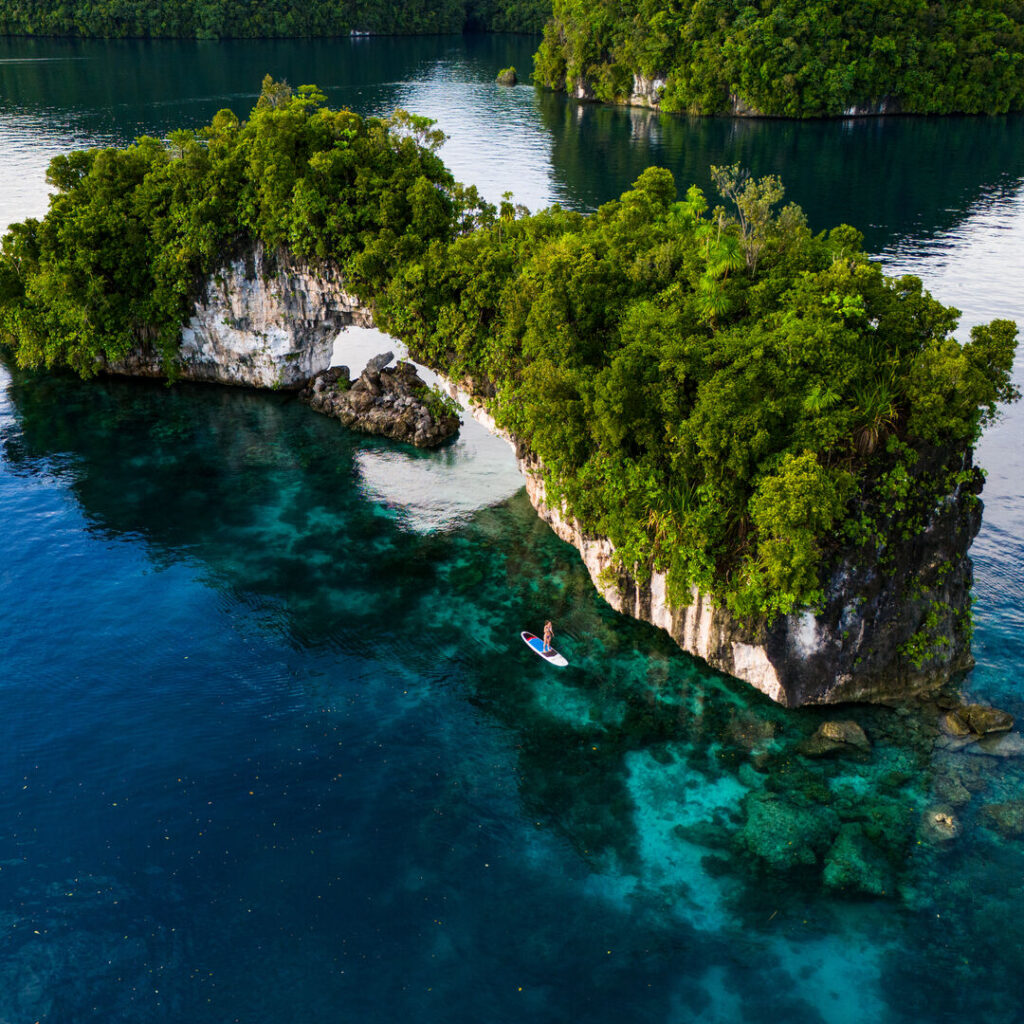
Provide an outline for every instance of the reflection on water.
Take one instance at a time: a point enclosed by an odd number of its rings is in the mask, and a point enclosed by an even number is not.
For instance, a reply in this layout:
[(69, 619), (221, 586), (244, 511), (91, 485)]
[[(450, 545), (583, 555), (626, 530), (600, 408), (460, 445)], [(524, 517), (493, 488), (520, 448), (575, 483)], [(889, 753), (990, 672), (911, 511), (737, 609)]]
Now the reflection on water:
[(11, 190), (0, 199), (0, 224), (45, 212), (44, 169), (54, 153), (85, 144), (123, 144), (143, 133), (162, 135), (174, 127), (204, 125), (220, 107), (230, 106), (243, 116), (255, 100), (263, 74), (322, 87), (333, 105), (346, 105), (364, 114), (383, 115), (400, 105), (435, 118), (451, 139), (442, 154), (459, 179), (476, 184), (491, 202), (507, 190), (532, 209), (553, 203), (589, 209), (618, 195), (651, 163), (669, 167), (683, 187), (695, 182), (712, 194), (709, 165), (739, 162), (757, 174), (778, 173), (818, 230), (846, 221), (864, 230), (871, 250), (931, 237), (958, 224), (976, 205), (1002, 202), (1024, 182), (1024, 116), (981, 118), (888, 118), (801, 122), (660, 115), (646, 110), (584, 105), (524, 85), (509, 89), (493, 84), (497, 69), (515, 64), (525, 79), (537, 40), (522, 35), (205, 43), (192, 41), (111, 41), (0, 39), (0, 177)]
[[(457, 439), (439, 451), (426, 453), (411, 449), (397, 449), (392, 445), (368, 443), (356, 457), (356, 468), (364, 491), (369, 499), (395, 511), (398, 523), (420, 532), (449, 530), (465, 523), (479, 507), (482, 495), (491, 500), (521, 489), (522, 485), (510, 448), (502, 442), (498, 452), (493, 449), (494, 438), (467, 416)], [(496, 471), (495, 463), (505, 471)]]
[[(55, 154), (90, 145), (125, 145), (144, 133), (160, 137), (176, 127), (200, 127), (220, 109), (228, 106), (244, 117), (254, 104), (265, 73), (294, 84), (314, 83), (325, 91), (333, 107), (347, 106), (365, 115), (385, 116), (401, 105), (441, 119), (444, 129), (453, 133), (453, 168), (469, 177), (471, 152), (459, 159), (462, 118), (491, 141), (474, 145), (493, 174), (471, 175), (489, 199), (496, 202), (506, 188), (516, 189), (523, 181), (523, 163), (510, 159), (517, 148), (542, 158), (543, 130), (532, 104), (532, 89), (502, 89), (492, 82), (498, 69), (511, 65), (529, 69), (536, 41), (527, 36), (483, 36), (240, 42), (49, 40), (0, 38), (0, 182), (0, 225), (46, 213), (45, 167)], [(530, 162), (525, 173), (535, 182), (522, 201), (546, 202), (545, 175)], [(503, 133), (493, 130), (510, 112), (514, 117)], [(450, 102), (452, 117), (443, 107)]]
[(539, 93), (536, 104), (552, 137), (554, 172), (576, 205), (595, 206), (616, 195), (652, 163), (670, 168), (683, 188), (695, 182), (714, 198), (709, 166), (739, 163), (757, 176), (776, 173), (783, 179), (789, 199), (801, 205), (815, 231), (849, 222), (865, 232), (867, 247), (875, 252), (899, 239), (904, 247), (956, 225), (978, 203), (992, 204), (1013, 195), (1024, 181), (1024, 115), (1001, 118), (878, 118), (798, 122), (757, 119), (701, 118), (657, 114), (648, 110), (573, 104), (554, 94)]

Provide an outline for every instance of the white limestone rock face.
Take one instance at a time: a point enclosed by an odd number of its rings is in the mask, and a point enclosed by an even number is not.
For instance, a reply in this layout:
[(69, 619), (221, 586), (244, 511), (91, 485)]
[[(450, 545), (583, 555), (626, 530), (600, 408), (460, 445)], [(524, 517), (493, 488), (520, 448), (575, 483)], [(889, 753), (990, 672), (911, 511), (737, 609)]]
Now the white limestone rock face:
[(756, 108), (750, 104), (736, 93), (730, 93), (730, 115), (737, 117), (763, 117), (762, 113)]
[[(634, 73), (629, 94), (618, 97), (615, 102), (628, 106), (660, 110), (667, 83), (666, 75), (655, 73), (650, 76)], [(903, 111), (898, 97), (886, 96), (880, 99), (853, 104), (844, 109), (840, 117), (851, 118), (897, 115)], [(741, 118), (759, 118), (777, 115), (766, 115), (738, 94), (730, 93), (728, 115)], [(566, 83), (566, 91), (578, 100), (590, 102), (596, 100), (593, 85), (583, 76)]]
[(574, 98), (580, 101), (585, 101), (589, 102), (594, 100), (594, 93), (592, 88), (585, 78), (579, 77), (572, 85), (570, 91)]
[(843, 113), (843, 117), (867, 117), (893, 115), (901, 113), (901, 104), (897, 98), (887, 96), (879, 100), (853, 105), (845, 109)]
[(662, 76), (653, 76), (649, 78), (638, 74), (634, 74), (632, 88), (628, 105), (648, 107), (658, 109), (666, 86), (666, 79)]
[[(268, 388), (297, 389), (331, 364), (333, 342), (339, 332), (349, 326), (373, 326), (371, 314), (346, 289), (346, 283), (336, 267), (314, 266), (286, 254), (266, 252), (261, 244), (243, 257), (233, 260), (207, 279), (180, 337), (179, 362), (181, 379)], [(157, 352), (144, 343), (127, 358), (107, 366), (111, 372), (136, 376), (166, 376)]]

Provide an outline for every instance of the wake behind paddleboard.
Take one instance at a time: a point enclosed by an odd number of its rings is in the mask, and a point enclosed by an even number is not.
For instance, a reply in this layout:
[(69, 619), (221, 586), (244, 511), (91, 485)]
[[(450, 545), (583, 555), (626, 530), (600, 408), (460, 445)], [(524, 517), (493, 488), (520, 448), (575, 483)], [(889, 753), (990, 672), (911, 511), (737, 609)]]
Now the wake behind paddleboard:
[(565, 667), (569, 664), (567, 661), (560, 653), (553, 649), (546, 652), (544, 650), (543, 640), (528, 632), (522, 631), (521, 636), (525, 643), (536, 653), (549, 663), (556, 666)]

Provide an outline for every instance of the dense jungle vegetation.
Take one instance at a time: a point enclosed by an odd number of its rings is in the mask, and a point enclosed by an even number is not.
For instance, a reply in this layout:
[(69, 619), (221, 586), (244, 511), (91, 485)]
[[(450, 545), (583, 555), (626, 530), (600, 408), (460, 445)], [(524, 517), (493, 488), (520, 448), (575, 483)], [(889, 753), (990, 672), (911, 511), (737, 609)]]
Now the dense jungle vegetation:
[(554, 0), (554, 12), (535, 60), (535, 81), (555, 89), (573, 89), (578, 81), (587, 83), (597, 99), (611, 102), (628, 98), (635, 74), (665, 79), (661, 109), (708, 114), (732, 112), (734, 96), (763, 114), (796, 117), (836, 115), (851, 107), (895, 99), (904, 113), (1000, 113), (1024, 107), (1024, 4), (1019, 0), (901, 0), (842, 3), (831, 0), (779, 0), (753, 5), (741, 0), (626, 0), (614, 3), (588, 3), (583, 0)]
[(352, 30), (386, 34), (458, 33), (466, 30), (526, 32), (540, 32), (550, 13), (550, 0), (408, 0), (400, 5), (374, 0), (183, 0), (107, 0), (0, 0), (0, 34), (98, 37), (103, 38), (159, 37), (208, 39), (235, 38), (316, 37), (346, 35)]
[(999, 403), (1017, 397), (1010, 381), (1017, 327), (1005, 320), (974, 328), (963, 346), (951, 336), (959, 314), (932, 299), (913, 276), (890, 280), (861, 252), (859, 232), (848, 226), (813, 235), (774, 177), (754, 182), (733, 166), (713, 171), (725, 205), (712, 207), (696, 187), (680, 199), (670, 172), (650, 167), (622, 197), (588, 216), (556, 207), (531, 215), (507, 199), (496, 209), (453, 179), (435, 152), (442, 138), (429, 121), (401, 112), (386, 120), (329, 110), (313, 86), (293, 91), (268, 79), (248, 121), (221, 110), (206, 129), (55, 158), (48, 173), (55, 191), (47, 217), (13, 226), (0, 247), (0, 338), (22, 366), (69, 367), (88, 377), (144, 339), (158, 345), (172, 371), (179, 333), (201, 279), (255, 242), (340, 266), (382, 327), (407, 342), (415, 357), (455, 378), (470, 379), (496, 418), (543, 462), (551, 495), (564, 500), (586, 530), (611, 537), (626, 568), (638, 575), (664, 567), (677, 602), (695, 585), (751, 620), (820, 602), (823, 577), (840, 548), (885, 549), (887, 538), (913, 535), (957, 483), (974, 484), (968, 451)]

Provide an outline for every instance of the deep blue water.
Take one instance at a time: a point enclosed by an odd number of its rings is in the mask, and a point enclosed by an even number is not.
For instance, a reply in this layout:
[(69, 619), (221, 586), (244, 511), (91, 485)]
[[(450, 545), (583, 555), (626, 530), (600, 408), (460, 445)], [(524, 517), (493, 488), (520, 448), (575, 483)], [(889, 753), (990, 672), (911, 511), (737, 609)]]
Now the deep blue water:
[[(515, 480), (510, 451), (470, 424), (458, 445), (432, 456), (350, 434), (283, 395), (32, 375), (0, 366), (0, 730), (0, 1021), (390, 1022), (395, 1021), (802, 1022), (1020, 1021), (1024, 948), (1024, 839), (996, 830), (988, 807), (1022, 800), (1020, 762), (937, 749), (934, 710), (786, 711), (680, 653), (661, 633), (616, 615), (597, 598), (575, 553), (537, 520)], [(258, 45), (0, 43), (0, 222), (44, 212), (46, 159), (70, 145), (113, 142), (203, 119), (230, 102), (243, 113), (265, 71), (323, 85), (334, 100), (379, 114), (397, 103), (438, 118), (452, 138), (443, 155), (493, 199), (508, 187), (532, 207), (552, 200), (587, 208), (619, 192), (651, 161), (669, 164), (684, 184), (734, 157), (782, 175), (818, 225), (851, 220), (891, 269), (920, 274), (939, 298), (964, 310), (964, 328), (1000, 314), (1024, 319), (1024, 120), (1010, 119), (815, 124), (698, 122), (587, 107), (490, 84), (498, 66), (525, 66), (532, 41), (441, 39)], [(984, 438), (978, 457), (989, 473), (985, 527), (975, 546), (978, 668), (963, 682), (968, 693), (1023, 715), (1024, 418), (1018, 405)], [(789, 848), (839, 824), (871, 837), (884, 896), (825, 889), (819, 850), (806, 865), (782, 869)], [(813, 761), (796, 747), (826, 717), (854, 717), (874, 743), (870, 760)], [(571, 668), (557, 674), (524, 648), (516, 634), (553, 616)], [(925, 820), (934, 808), (950, 809), (962, 826), (955, 840), (937, 840)]]

